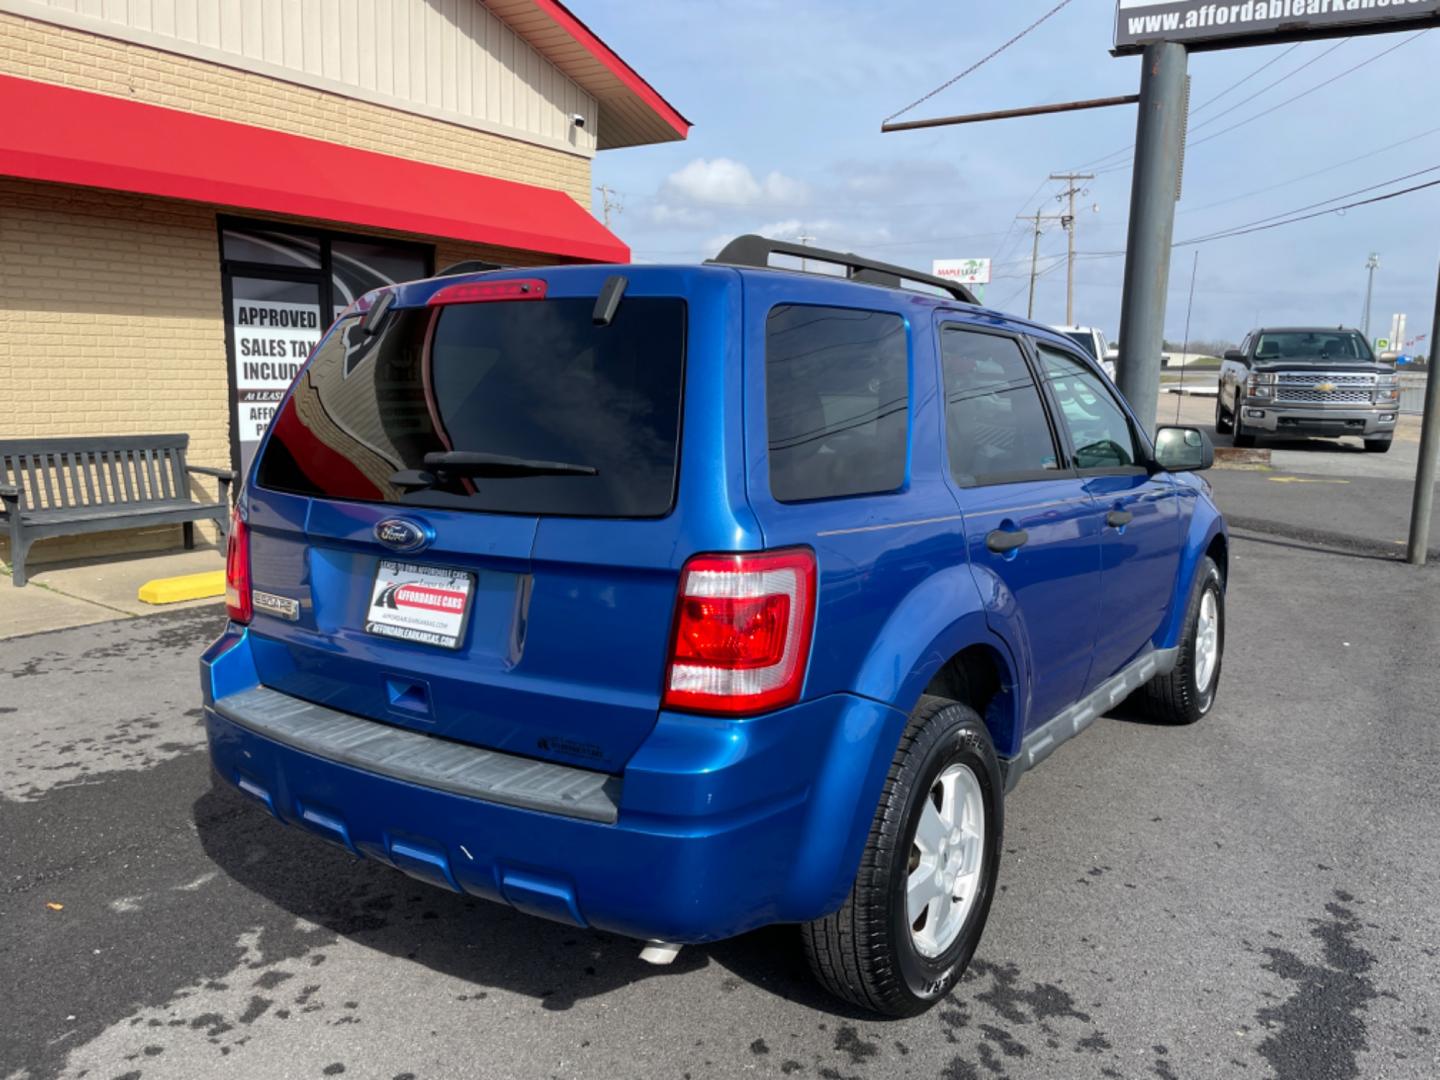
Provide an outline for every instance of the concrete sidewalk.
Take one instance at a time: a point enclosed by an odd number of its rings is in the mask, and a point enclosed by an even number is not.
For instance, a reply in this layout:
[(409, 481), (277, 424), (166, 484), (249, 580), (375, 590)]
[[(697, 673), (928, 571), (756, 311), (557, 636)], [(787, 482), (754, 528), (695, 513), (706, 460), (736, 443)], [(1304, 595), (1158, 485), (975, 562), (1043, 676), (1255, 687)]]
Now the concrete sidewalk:
[(224, 569), (224, 552), (212, 546), (189, 550), (179, 549), (148, 555), (107, 557), (50, 564), (31, 568), (29, 584), (22, 588), (13, 587), (8, 572), (0, 576), (0, 640), (121, 618), (139, 617), (189, 607), (201, 607), (223, 603), (223, 597), (162, 605), (150, 605), (137, 600), (139, 586), (153, 579)]

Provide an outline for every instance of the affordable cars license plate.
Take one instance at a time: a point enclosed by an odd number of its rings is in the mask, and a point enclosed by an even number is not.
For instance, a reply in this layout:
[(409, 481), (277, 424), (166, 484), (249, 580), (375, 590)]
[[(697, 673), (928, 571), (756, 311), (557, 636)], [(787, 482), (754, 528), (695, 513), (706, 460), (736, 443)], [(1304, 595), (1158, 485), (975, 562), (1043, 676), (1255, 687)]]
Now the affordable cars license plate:
[(365, 627), (367, 633), (452, 649), (459, 647), (474, 588), (475, 576), (466, 571), (393, 560), (380, 560), (375, 577)]

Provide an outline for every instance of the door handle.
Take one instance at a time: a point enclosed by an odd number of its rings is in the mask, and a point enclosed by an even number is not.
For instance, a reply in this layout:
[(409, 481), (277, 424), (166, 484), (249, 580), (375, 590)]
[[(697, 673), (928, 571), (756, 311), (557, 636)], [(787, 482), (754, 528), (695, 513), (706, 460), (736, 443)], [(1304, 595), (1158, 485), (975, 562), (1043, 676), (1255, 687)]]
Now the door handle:
[(1024, 530), (1011, 531), (998, 529), (990, 532), (986, 538), (986, 546), (992, 552), (998, 554), (1006, 554), (1016, 550), (1028, 542), (1028, 532)]
[(1133, 519), (1133, 512), (1122, 510), (1112, 510), (1106, 514), (1106, 524), (1111, 527), (1117, 528), (1121, 528), (1129, 524)]

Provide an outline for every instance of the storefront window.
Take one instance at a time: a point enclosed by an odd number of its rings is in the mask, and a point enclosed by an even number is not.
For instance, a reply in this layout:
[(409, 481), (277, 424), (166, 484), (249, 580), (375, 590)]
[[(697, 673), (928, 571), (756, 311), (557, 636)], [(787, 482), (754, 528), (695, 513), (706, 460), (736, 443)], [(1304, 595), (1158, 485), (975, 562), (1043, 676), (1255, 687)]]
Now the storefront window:
[(225, 220), (221, 222), (220, 242), (227, 300), (226, 320), (230, 350), (232, 401), (232, 452), (236, 468), (245, 473), (281, 398), (329, 325), (353, 300), (371, 289), (428, 276), (432, 272), (433, 249), (426, 245), (333, 235), (319, 230), (291, 230), (263, 222)]

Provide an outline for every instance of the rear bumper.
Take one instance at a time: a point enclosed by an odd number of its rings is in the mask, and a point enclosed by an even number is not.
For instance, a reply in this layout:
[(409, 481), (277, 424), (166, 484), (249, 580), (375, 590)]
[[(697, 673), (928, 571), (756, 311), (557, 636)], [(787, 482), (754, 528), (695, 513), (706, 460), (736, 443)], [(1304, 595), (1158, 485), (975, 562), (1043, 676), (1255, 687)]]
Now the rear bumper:
[(1277, 405), (1272, 401), (1250, 400), (1245, 402), (1239, 413), (1239, 418), (1247, 431), (1281, 435), (1290, 434), (1309, 436), (1334, 437), (1349, 435), (1360, 437), (1374, 437), (1391, 433), (1395, 429), (1399, 410), (1397, 406), (1381, 410), (1373, 408), (1353, 409)]
[(313, 744), (308, 750), (237, 721), (233, 705), (258, 686), (246, 633), (233, 627), (202, 658), (206, 722), (215, 774), (266, 807), (276, 818), (440, 887), (500, 901), (535, 915), (642, 938), (691, 943), (725, 938), (771, 922), (808, 920), (837, 908), (850, 888), (884, 777), (906, 719), (899, 711), (866, 699), (835, 695), (742, 722), (661, 713), (656, 727), (609, 790), (617, 803), (613, 823), (471, 797), (338, 760)]

